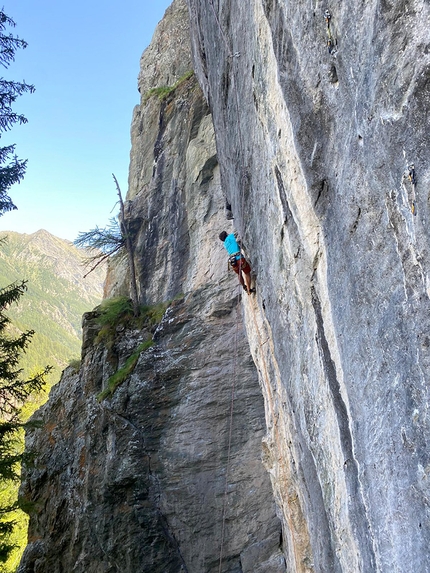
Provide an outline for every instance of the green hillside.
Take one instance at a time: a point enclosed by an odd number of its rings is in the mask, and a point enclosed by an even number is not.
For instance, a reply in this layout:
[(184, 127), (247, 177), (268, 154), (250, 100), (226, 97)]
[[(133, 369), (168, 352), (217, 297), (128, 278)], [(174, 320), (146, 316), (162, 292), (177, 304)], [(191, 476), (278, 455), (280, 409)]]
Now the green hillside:
[(26, 373), (49, 364), (54, 367), (49, 380), (51, 384), (57, 382), (61, 372), (71, 359), (78, 358), (80, 354), (81, 336), (81, 321), (83, 313), (92, 309), (101, 302), (105, 269), (97, 269), (84, 279), (82, 262), (85, 254), (70, 242), (58, 238), (42, 230), (30, 235), (11, 232), (0, 232), (0, 240), (5, 239), (0, 245), (0, 288), (23, 279), (27, 280), (28, 291), (16, 306), (11, 307), (8, 313), (15, 327), (21, 330), (33, 329), (35, 334), (22, 363)]
[[(54, 368), (47, 378), (48, 382), (48, 391), (31, 399), (24, 409), (25, 415), (29, 415), (48, 398), (49, 387), (58, 382), (62, 371), (70, 361), (79, 358), (81, 345), (81, 322), (83, 313), (91, 310), (101, 302), (105, 272), (105, 268), (97, 269), (83, 280), (84, 269), (82, 265), (85, 254), (71, 243), (42, 230), (30, 235), (7, 232), (0, 232), (0, 289), (16, 281), (27, 280), (28, 291), (21, 299), (17, 305), (13, 305), (7, 312), (12, 321), (12, 328), (24, 331), (34, 329), (35, 333), (20, 365), (24, 370), (23, 376), (27, 376), (49, 364)], [(5, 564), (0, 564), (0, 573), (11, 573), (15, 571), (26, 543), (28, 518), (21, 510), (14, 513), (16, 524), (10, 541), (18, 546)], [(16, 500), (18, 486), (3, 482), (0, 486), (0, 498), (4, 506), (6, 500)]]

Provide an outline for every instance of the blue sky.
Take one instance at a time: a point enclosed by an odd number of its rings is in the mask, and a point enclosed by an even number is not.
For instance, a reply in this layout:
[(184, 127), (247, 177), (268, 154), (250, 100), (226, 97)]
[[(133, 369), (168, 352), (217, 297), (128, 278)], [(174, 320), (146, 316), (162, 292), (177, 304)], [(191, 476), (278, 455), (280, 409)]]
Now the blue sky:
[(111, 174), (115, 172), (124, 196), (127, 190), (130, 143), (130, 128), (133, 108), (139, 101), (137, 82), (140, 56), (150, 42), (156, 26), (172, 0), (130, 0), (120, 3), (109, 0), (77, 0), (70, 2), (59, 0), (17, 0), (4, 3), (4, 11), (17, 23), (13, 33), (28, 42), (28, 48), (17, 52), (15, 60), (7, 70), (0, 70), (3, 77), (36, 85), (36, 93), (20, 96), (14, 106), (14, 110), (25, 115), (29, 122), (22, 126), (17, 125), (1, 136), (0, 146), (16, 143), (16, 153), (20, 159), (29, 159), (24, 181), (11, 188), (10, 194), (18, 210), (0, 216), (0, 230), (32, 233), (42, 228), (59, 237), (74, 240), (80, 231), (86, 231), (98, 225), (103, 227), (116, 212), (116, 189)]

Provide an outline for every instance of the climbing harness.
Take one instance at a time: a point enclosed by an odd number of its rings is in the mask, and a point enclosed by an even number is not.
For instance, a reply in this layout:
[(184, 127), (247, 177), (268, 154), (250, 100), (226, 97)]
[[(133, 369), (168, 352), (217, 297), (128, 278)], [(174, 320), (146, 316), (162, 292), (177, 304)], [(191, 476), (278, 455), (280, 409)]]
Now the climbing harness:
[(232, 267), (236, 267), (239, 261), (241, 260), (242, 256), (240, 252), (239, 252), (232, 254), (229, 258), (229, 262)]
[(330, 25), (331, 20), (332, 16), (328, 9), (324, 13), (324, 18), (327, 25), (327, 45), (329, 53), (330, 54), (334, 56), (336, 52), (336, 47), (337, 43), (331, 32)]

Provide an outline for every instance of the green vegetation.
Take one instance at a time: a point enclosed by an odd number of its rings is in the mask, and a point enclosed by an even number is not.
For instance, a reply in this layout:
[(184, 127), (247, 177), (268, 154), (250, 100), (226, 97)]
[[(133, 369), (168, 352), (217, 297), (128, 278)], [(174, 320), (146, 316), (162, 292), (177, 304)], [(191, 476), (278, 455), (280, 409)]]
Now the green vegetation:
[(99, 315), (94, 321), (101, 327), (94, 341), (95, 344), (102, 342), (107, 346), (112, 346), (114, 341), (117, 329), (120, 326), (130, 329), (137, 329), (150, 328), (159, 323), (170, 302), (162, 302), (152, 306), (140, 306), (138, 316), (134, 315), (133, 305), (131, 300), (125, 297), (117, 297), (103, 301), (99, 307)]
[(140, 318), (144, 320), (146, 324), (152, 327), (159, 324), (166, 310), (171, 303), (171, 301), (166, 302), (162, 302), (152, 306), (142, 306), (140, 312)]
[[(26, 170), (27, 160), (19, 160), (15, 153), (15, 145), (0, 147), (0, 215), (17, 208), (12, 201), (8, 194), (11, 187), (22, 180)], [(16, 123), (21, 124), (28, 123), (24, 115), (15, 113), (12, 106), (18, 97), (26, 93), (34, 93), (35, 87), (24, 82), (17, 82), (0, 78), (0, 132), (5, 132), (11, 129)], [(0, 65), (4, 68), (8, 68), (15, 58), (16, 50), (27, 48), (27, 42), (6, 32), (6, 27), (15, 28), (15, 22), (0, 9)]]
[(102, 302), (99, 308), (100, 310), (100, 315), (96, 318), (96, 322), (103, 327), (115, 328), (120, 324), (126, 324), (133, 320), (133, 309), (131, 300), (126, 297), (114, 297), (116, 298), (107, 299)]
[(75, 246), (88, 249), (91, 254), (85, 262), (85, 264), (94, 265), (87, 274), (91, 273), (98, 265), (99, 263), (113, 255), (125, 246), (125, 240), (121, 233), (120, 224), (117, 217), (112, 217), (104, 229), (97, 226), (92, 230), (85, 232), (80, 232), (74, 242)]
[(23, 430), (25, 426), (26, 414), (24, 407), (28, 410), (28, 400), (31, 395), (40, 392), (45, 383), (46, 374), (50, 371), (49, 367), (36, 371), (26, 379), (22, 377), (23, 371), (19, 366), (21, 357), (26, 350), (35, 331), (29, 330), (15, 334), (15, 329), (11, 328), (10, 318), (6, 315), (6, 311), (12, 303), (17, 303), (26, 290), (25, 280), (0, 290), (0, 476), (0, 562), (6, 564), (0, 568), (3, 572), (10, 571), (10, 559), (15, 559), (22, 540), (23, 530), (17, 531), (17, 521), (25, 528), (25, 524), (18, 514), (19, 508), (17, 498), (17, 485), (20, 479), (20, 466), (23, 456)]
[[(16, 499), (17, 495), (17, 487), (15, 483), (11, 482), (6, 482), (2, 480), (0, 484), (0, 507), (14, 507), (7, 516), (7, 520), (13, 524), (7, 536), (2, 536), (11, 549), (5, 560), (2, 554), (2, 562), (0, 565), (0, 573), (10, 573), (15, 572), (19, 564), (22, 554), (27, 542), (27, 533), (29, 518), (27, 514), (17, 507)], [(22, 438), (21, 443), (24, 443)]]
[(68, 367), (72, 368), (74, 371), (78, 372), (81, 366), (81, 360), (79, 359), (71, 359), (70, 361), (69, 359)]
[[(45, 364), (50, 364), (54, 367), (45, 378), (47, 383), (43, 389), (28, 396), (21, 409), (20, 422), (25, 422), (37, 408), (47, 400), (50, 387), (58, 381), (62, 370), (66, 367), (73, 357), (79, 356), (81, 347), (81, 322), (83, 313), (93, 309), (100, 301), (105, 270), (99, 268), (91, 278), (83, 281), (81, 269), (82, 253), (69, 242), (54, 237), (48, 233), (41, 231), (30, 236), (11, 232), (0, 234), (0, 285), (19, 284), (20, 277), (28, 278), (26, 294), (18, 302), (8, 307), (9, 327), (10, 336), (17, 337), (28, 331), (35, 331), (31, 339), (31, 343), (20, 357), (18, 368), (22, 370), (21, 379), (32, 379), (42, 371)], [(6, 561), (0, 564), (0, 573), (11, 573), (15, 571), (26, 543), (28, 516), (17, 507), (17, 495), (19, 483), (12, 480), (6, 481), (0, 478), (0, 507), (14, 507), (13, 511), (8, 514), (7, 519), (15, 523), (10, 534), (1, 537), (12, 549)], [(22, 428), (15, 433), (15, 442), (8, 445), (17, 457), (22, 456), (24, 441), (24, 432)], [(16, 464), (16, 474), (20, 473), (19, 464)], [(78, 360), (73, 364), (78, 367)]]
[(139, 307), (139, 316), (134, 315), (132, 300), (122, 297), (117, 297), (103, 301), (99, 308), (99, 314), (94, 321), (101, 327), (94, 341), (94, 344), (103, 344), (108, 348), (112, 348), (114, 344), (118, 327), (123, 327), (132, 330), (132, 329), (145, 330), (148, 334), (148, 338), (141, 343), (126, 361), (124, 365), (113, 374), (108, 380), (106, 388), (96, 397), (101, 401), (113, 395), (117, 387), (125, 381), (128, 376), (133, 372), (139, 358), (140, 354), (149, 348), (154, 344), (151, 333), (153, 329), (161, 320), (170, 302), (162, 302), (152, 306), (143, 306)]
[(99, 314), (94, 321), (101, 327), (93, 343), (96, 344), (103, 343), (106, 347), (111, 348), (114, 344), (117, 327), (122, 326), (131, 328), (136, 323), (133, 311), (133, 306), (131, 300), (126, 297), (118, 297), (110, 299), (104, 300), (99, 307)]
[(121, 368), (109, 378), (107, 386), (97, 397), (99, 401), (101, 401), (110, 396), (112, 396), (118, 386), (123, 383), (126, 379), (133, 371), (136, 365), (141, 352), (145, 351), (153, 345), (153, 340), (150, 338), (139, 345), (136, 350), (126, 361), (123, 367)]
[[(35, 331), (29, 330), (14, 332), (11, 328), (10, 318), (5, 313), (11, 304), (19, 300), (27, 287), (21, 276), (18, 282), (13, 281), (1, 282), (5, 287), (0, 289), (0, 564), (1, 572), (8, 573), (17, 567), (17, 547), (23, 547), (23, 540), (16, 537), (17, 486), (22, 455), (22, 435), (23, 429), (22, 406), (33, 392), (41, 389), (47, 369), (26, 379), (20, 367), (20, 357), (26, 350)], [(27, 161), (18, 159), (15, 153), (15, 145), (0, 146), (0, 215), (17, 208), (9, 196), (9, 189), (23, 179), (26, 169)], [(6, 132), (16, 124), (25, 124), (27, 120), (24, 115), (16, 113), (12, 107), (18, 97), (26, 93), (33, 93), (35, 87), (24, 82), (15, 82), (1, 77), (0, 82), (0, 132)], [(15, 22), (0, 9), (0, 65), (7, 69), (14, 60), (16, 51), (27, 47), (27, 42), (10, 33), (10, 28), (15, 28)]]
[(194, 75), (194, 71), (191, 70), (187, 72), (177, 80), (174, 85), (170, 86), (161, 86), (156, 88), (152, 88), (145, 93), (143, 97), (145, 104), (148, 100), (148, 99), (154, 96), (158, 97), (159, 100), (162, 101), (175, 91), (179, 86)]
[[(81, 232), (78, 237), (74, 242), (76, 246), (85, 248), (90, 250), (92, 254), (88, 262), (94, 263), (91, 269), (87, 272), (86, 276), (96, 269), (102, 262), (109, 259), (116, 253), (122, 249), (125, 249), (127, 256), (128, 269), (130, 277), (130, 294), (133, 305), (134, 316), (138, 316), (139, 312), (138, 292), (136, 274), (134, 259), (134, 247), (132, 237), (133, 233), (130, 227), (130, 222), (126, 217), (122, 195), (118, 181), (114, 174), (112, 174), (116, 186), (120, 207), (120, 212), (118, 218), (111, 219), (111, 224), (103, 229), (97, 227), (87, 232)], [(98, 250), (94, 256), (94, 249)]]
[(25, 376), (47, 362), (54, 367), (47, 378), (48, 388), (58, 381), (62, 371), (68, 364), (71, 359), (80, 355), (81, 347), (81, 327), (82, 315), (92, 309), (100, 303), (105, 270), (100, 268), (85, 280), (82, 276), (81, 264), (84, 257), (81, 251), (68, 242), (42, 231), (31, 235), (24, 235), (12, 232), (0, 233), (0, 238), (6, 238), (0, 249), (0, 284), (9, 284), (17, 281), (22, 277), (28, 278), (26, 295), (18, 306), (14, 305), (9, 309), (9, 315), (17, 333), (30, 329), (35, 331), (32, 341), (20, 363)]

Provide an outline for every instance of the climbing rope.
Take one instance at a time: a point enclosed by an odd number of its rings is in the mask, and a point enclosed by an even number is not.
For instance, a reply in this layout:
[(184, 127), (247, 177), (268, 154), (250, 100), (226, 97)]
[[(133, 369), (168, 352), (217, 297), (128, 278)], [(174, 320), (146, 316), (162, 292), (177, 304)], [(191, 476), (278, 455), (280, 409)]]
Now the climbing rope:
[[(281, 442), (285, 443), (280, 432), (277, 420), (279, 414), (275, 411), (274, 404), (273, 391), (270, 378), (269, 370), (269, 366), (265, 357), (264, 352), (260, 352), (260, 360), (261, 368), (259, 368), (260, 374), (264, 380), (267, 395), (265, 401), (273, 426), (273, 437), (278, 452), (282, 451)], [(270, 334), (266, 332), (267, 337), (264, 343), (262, 340), (261, 331), (257, 321), (253, 305), (251, 305), (250, 309), (258, 342), (258, 347), (261, 349), (271, 338)], [(286, 503), (284, 515), (288, 525), (288, 531), (293, 533), (298, 530), (294, 523), (294, 518), (290, 509), (290, 503)], [(297, 565), (301, 560), (298, 550), (297, 544), (293, 542), (291, 555)], [(264, 330), (264, 324), (260, 327)]]
[[(239, 140), (239, 150), (243, 150), (243, 137), (239, 117), (240, 104), (238, 91), (236, 87), (236, 68), (238, 60), (240, 57), (240, 52), (233, 52), (231, 48), (227, 37), (223, 29), (213, 3), (213, 0), (209, 0), (209, 3), (227, 51), (228, 57), (232, 62), (231, 89), (234, 94), (237, 111), (238, 138)], [(244, 223), (243, 219), (244, 203), (244, 185), (247, 179), (246, 172), (247, 172), (246, 167), (241, 163), (240, 187), (239, 214), (239, 223), (242, 227), (242, 229), (238, 229), (241, 237), (244, 237)]]
[(237, 304), (236, 309), (235, 347), (234, 354), (233, 376), (233, 380), (231, 392), (230, 411), (229, 425), (228, 446), (227, 460), (225, 480), (225, 485), (223, 501), (222, 522), (220, 546), (219, 569), (219, 573), (221, 573), (224, 547), (225, 533), (225, 528), (227, 505), (228, 488), (230, 468), (231, 454), (232, 431), (233, 425), (234, 404), (235, 394), (235, 389), (237, 377), (237, 372), (236, 368), (238, 352), (238, 328), (239, 322), (238, 318), (239, 306)]
[(230, 57), (232, 57), (232, 52), (229, 46), (227, 37), (224, 32), (219, 20), (218, 16), (216, 12), (213, 4), (213, 0), (209, 0), (210, 5), (216, 21), (221, 33), (223, 39)]
[[(227, 505), (231, 455), (231, 449), (234, 409), (235, 390), (237, 377), (236, 367), (238, 360), (239, 307), (237, 304), (236, 311), (235, 346), (234, 353), (233, 379), (231, 393), (228, 440), (227, 459), (223, 504), (219, 564), (219, 573), (222, 573), (222, 564), (224, 555), (225, 529)], [(243, 136), (239, 116), (240, 107), (239, 96), (236, 86), (236, 68), (238, 60), (240, 56), (240, 52), (233, 53), (228, 40), (227, 36), (222, 27), (217, 13), (213, 4), (213, 0), (209, 0), (209, 4), (212, 11), (227, 51), (228, 57), (232, 62), (231, 89), (234, 94), (235, 102), (237, 110), (237, 119), (239, 146), (239, 150), (243, 150)], [(247, 170), (243, 163), (243, 154), (238, 155), (242, 160), (240, 165), (239, 192), (239, 223), (243, 229), (238, 229), (242, 238), (244, 234), (244, 221), (243, 217), (245, 197), (244, 188), (247, 181)], [(243, 261), (242, 256), (239, 261), (239, 278), (241, 276)]]

